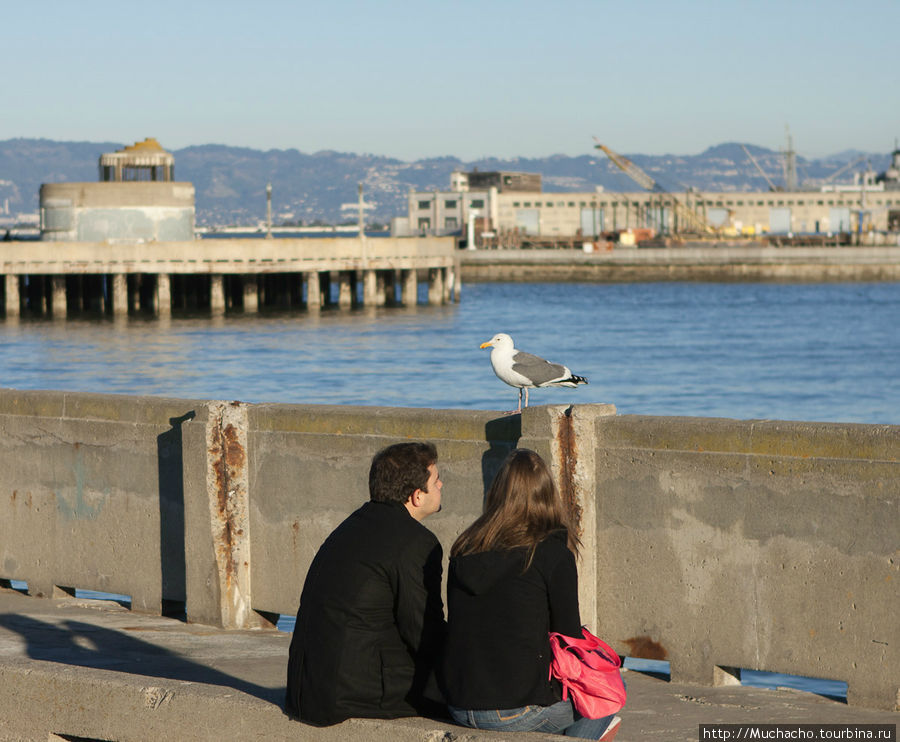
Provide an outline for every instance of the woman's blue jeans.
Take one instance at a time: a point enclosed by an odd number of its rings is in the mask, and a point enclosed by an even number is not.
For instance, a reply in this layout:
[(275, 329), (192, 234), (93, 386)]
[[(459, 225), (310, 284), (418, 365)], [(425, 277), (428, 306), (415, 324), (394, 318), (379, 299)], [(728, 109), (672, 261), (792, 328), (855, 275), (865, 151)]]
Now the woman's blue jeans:
[(569, 737), (598, 740), (606, 730), (614, 717), (613, 715), (599, 719), (588, 719), (580, 716), (574, 709), (570, 699), (547, 706), (531, 705), (519, 708), (502, 710), (466, 710), (448, 706), (451, 716), (458, 724), (469, 727), (487, 730), (520, 731), (530, 731), (562, 734)]

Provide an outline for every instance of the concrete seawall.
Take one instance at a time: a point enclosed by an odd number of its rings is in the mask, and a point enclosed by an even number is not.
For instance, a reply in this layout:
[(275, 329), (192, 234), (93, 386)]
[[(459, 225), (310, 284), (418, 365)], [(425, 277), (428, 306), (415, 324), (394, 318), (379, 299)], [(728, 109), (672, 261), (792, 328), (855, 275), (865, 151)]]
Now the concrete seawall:
[(409, 438), (435, 441), (445, 484), (444, 510), (427, 522), (446, 547), (480, 511), (483, 492), (505, 454), (516, 445), (534, 448), (550, 461), (564, 497), (579, 514), (584, 547), (579, 565), (583, 619), (624, 655), (670, 660), (673, 680), (715, 685), (732, 682), (740, 667), (846, 680), (850, 704), (895, 710), (900, 679), (900, 608), (898, 538), (900, 531), (900, 430), (898, 426), (617, 416), (612, 405), (529, 408), (521, 417), (476, 411), (281, 405), (4, 390), (0, 392), (0, 463), (5, 474), (0, 501), (0, 580), (26, 580), (30, 595), (61, 596), (79, 588), (131, 595), (133, 611), (153, 614), (185, 612), (189, 621), (231, 628), (265, 627), (278, 614), (295, 613), (305, 570), (327, 532), (366, 498), (366, 475), (372, 454), (384, 445)]
[(639, 282), (644, 281), (778, 281), (805, 282), (840, 281), (900, 281), (900, 246), (824, 247), (782, 247), (721, 244), (707, 247), (619, 248), (609, 251), (588, 253), (572, 250), (492, 250), (462, 251), (462, 277), (465, 282), (506, 281), (540, 282), (553, 281)]

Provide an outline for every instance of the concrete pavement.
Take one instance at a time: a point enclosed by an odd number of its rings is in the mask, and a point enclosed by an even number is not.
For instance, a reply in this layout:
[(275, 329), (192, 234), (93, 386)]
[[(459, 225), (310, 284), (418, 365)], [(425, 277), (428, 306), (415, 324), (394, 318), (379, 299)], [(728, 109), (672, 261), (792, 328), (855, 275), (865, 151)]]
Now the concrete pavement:
[[(160, 617), (137, 614), (109, 601), (33, 598), (5, 588), (0, 591), (0, 740), (80, 739), (134, 741), (169, 739), (214, 740), (364, 740), (472, 742), (513, 738), (518, 741), (556, 738), (540, 734), (485, 733), (458, 727), (446, 721), (421, 719), (390, 721), (354, 720), (323, 730), (289, 720), (280, 712), (289, 635), (276, 631), (222, 630)], [(897, 724), (896, 712), (863, 709), (803, 692), (732, 686), (714, 688), (675, 683), (633, 671), (627, 673), (629, 696), (617, 742), (699, 740), (699, 724), (722, 723)]]

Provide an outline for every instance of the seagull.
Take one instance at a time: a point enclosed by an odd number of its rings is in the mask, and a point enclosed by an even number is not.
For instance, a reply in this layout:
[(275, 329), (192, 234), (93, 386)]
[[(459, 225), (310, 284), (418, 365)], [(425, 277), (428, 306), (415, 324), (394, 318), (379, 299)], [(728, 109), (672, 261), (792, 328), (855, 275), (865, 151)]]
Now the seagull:
[(523, 391), (525, 400), (524, 407), (528, 406), (528, 388), (539, 388), (553, 386), (575, 387), (579, 384), (588, 384), (587, 378), (572, 373), (569, 368), (563, 365), (550, 362), (540, 357), (516, 349), (512, 339), (508, 334), (498, 333), (488, 341), (481, 344), (480, 349), (492, 347), (490, 358), (493, 369), (497, 377), (507, 384), (519, 388), (518, 409), (514, 412), (521, 412)]

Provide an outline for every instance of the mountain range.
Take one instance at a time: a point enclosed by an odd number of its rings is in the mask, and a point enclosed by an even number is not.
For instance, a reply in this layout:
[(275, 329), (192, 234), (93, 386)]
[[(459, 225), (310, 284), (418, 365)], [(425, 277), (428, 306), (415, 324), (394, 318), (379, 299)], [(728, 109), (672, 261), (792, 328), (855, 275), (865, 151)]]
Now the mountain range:
[[(342, 206), (357, 203), (359, 182), (363, 184), (369, 224), (388, 224), (392, 217), (406, 215), (409, 190), (448, 190), (453, 170), (503, 170), (541, 173), (546, 192), (587, 192), (599, 187), (609, 191), (636, 191), (642, 189), (598, 151), (579, 156), (554, 155), (542, 158), (482, 159), (471, 162), (448, 156), (408, 162), (383, 156), (326, 151), (307, 154), (294, 149), (266, 151), (212, 144), (173, 150), (176, 180), (193, 182), (196, 194), (196, 222), (198, 226), (256, 225), (266, 218), (266, 184), (271, 183), (274, 224), (341, 224), (355, 221), (356, 209)], [(716, 191), (763, 191), (784, 184), (784, 153), (749, 144), (722, 143), (695, 155), (625, 155), (667, 190), (682, 193), (687, 187)], [(70, 142), (19, 138), (0, 141), (0, 215), (36, 213), (41, 183), (97, 180), (99, 155), (123, 148), (120, 142)], [(798, 178), (803, 186), (815, 187), (844, 166), (856, 162), (833, 180), (846, 183), (867, 163), (879, 173), (888, 167), (890, 154), (849, 150), (819, 159), (796, 158)], [(764, 177), (743, 150), (746, 146), (768, 178)]]

